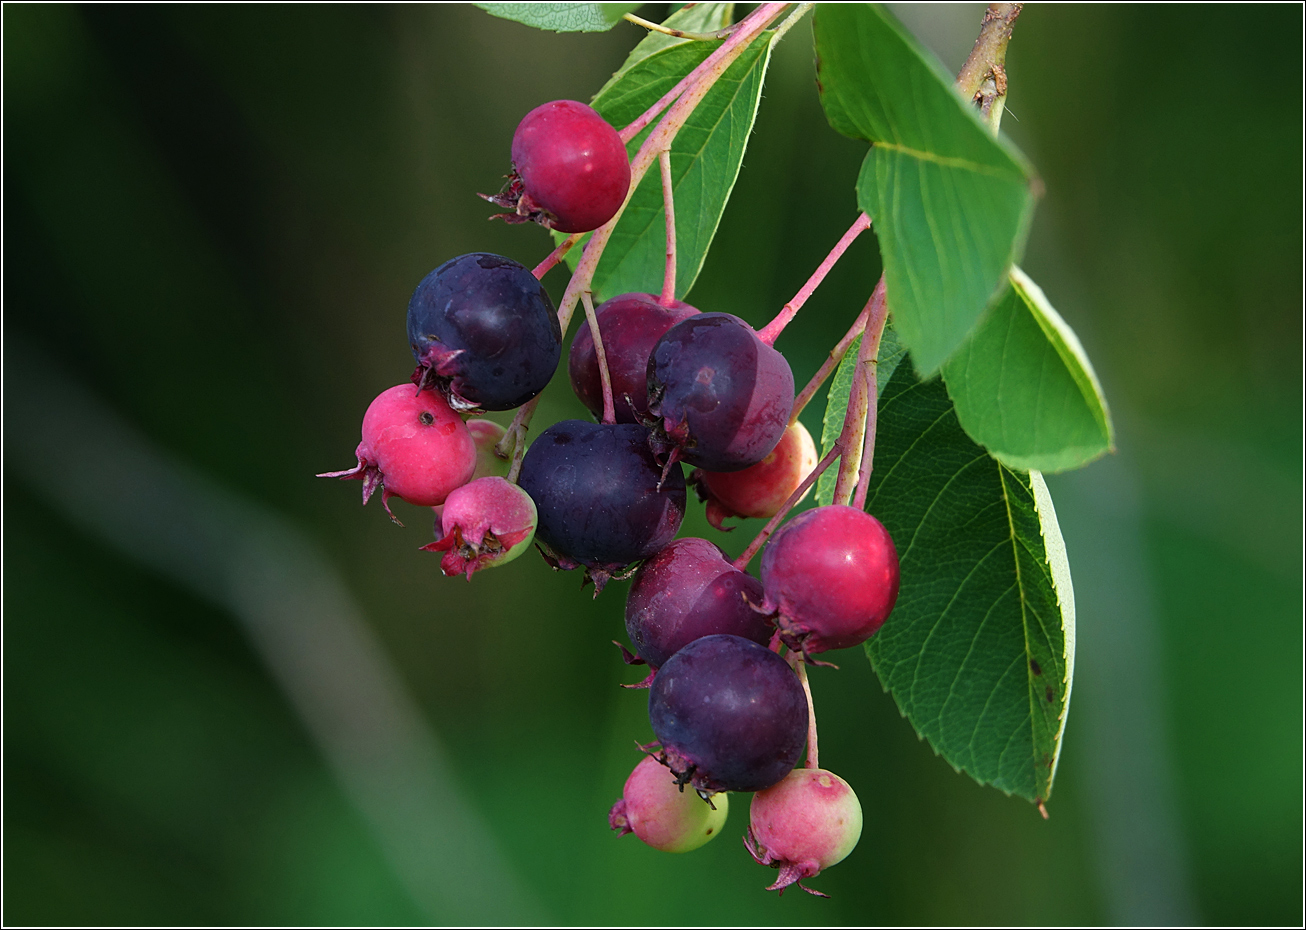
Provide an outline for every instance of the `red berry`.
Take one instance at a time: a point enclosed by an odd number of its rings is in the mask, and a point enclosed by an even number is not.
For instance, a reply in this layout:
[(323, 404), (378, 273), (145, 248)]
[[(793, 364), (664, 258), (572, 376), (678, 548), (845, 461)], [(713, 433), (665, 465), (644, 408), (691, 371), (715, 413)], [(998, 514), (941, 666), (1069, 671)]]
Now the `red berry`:
[(716, 794), (710, 804), (693, 791), (684, 791), (672, 774), (653, 757), (645, 757), (634, 769), (625, 784), (622, 798), (615, 803), (609, 812), (609, 826), (623, 835), (632, 832), (647, 845), (666, 852), (686, 852), (700, 847), (720, 833), (728, 812), (728, 795)]
[(774, 516), (818, 463), (817, 451), (810, 433), (799, 421), (789, 426), (777, 445), (762, 461), (741, 471), (733, 472), (713, 472), (696, 469), (690, 480), (696, 483), (700, 497), (707, 502), (706, 517), (715, 528), (724, 530), (723, 521), (729, 517), (766, 518)]
[(476, 463), (476, 446), (468, 428), (439, 393), (429, 390), (418, 391), (412, 384), (403, 384), (388, 389), (375, 398), (365, 413), (362, 426), (362, 441), (356, 449), (357, 464), (353, 469), (322, 474), (318, 476), (362, 480), (364, 505), (379, 486), (386, 511), (395, 519), (388, 505), (389, 497), (396, 497), (418, 506), (442, 505), (449, 493), (467, 482), (472, 476)]
[(513, 172), (503, 192), (487, 200), (515, 211), (516, 216), (504, 216), (510, 222), (534, 221), (549, 228), (567, 233), (588, 232), (611, 220), (624, 201), (631, 181), (626, 149), (617, 131), (590, 107), (577, 101), (559, 100), (539, 106), (526, 115), (517, 128), (512, 141)]
[(780, 869), (777, 879), (767, 890), (781, 890), (796, 882), (811, 894), (827, 896), (802, 885), (802, 881), (843, 860), (856, 846), (862, 832), (863, 818), (860, 803), (850, 786), (841, 777), (822, 769), (796, 769), (776, 785), (755, 794), (750, 807), (750, 827), (744, 843), (757, 862)]
[(528, 548), (534, 536), (537, 520), (536, 506), (525, 491), (501, 477), (490, 476), (474, 480), (450, 493), (441, 513), (442, 538), (421, 548), (426, 551), (443, 551), (442, 570), (448, 576), (463, 574), (469, 579), (476, 570), (507, 564)]
[(835, 505), (815, 508), (798, 515), (775, 534), (762, 554), (761, 575), (766, 597), (763, 609), (773, 613), (785, 644), (808, 655), (861, 644), (878, 630), (894, 607), (899, 587), (899, 565), (896, 550), (888, 532), (876, 518), (851, 506)]

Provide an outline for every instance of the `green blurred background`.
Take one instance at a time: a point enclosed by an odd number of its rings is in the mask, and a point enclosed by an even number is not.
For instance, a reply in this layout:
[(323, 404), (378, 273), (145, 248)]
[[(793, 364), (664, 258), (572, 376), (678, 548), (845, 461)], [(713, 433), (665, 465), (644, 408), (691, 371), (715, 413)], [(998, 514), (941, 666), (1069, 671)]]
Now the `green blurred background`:
[[(6, 5), (3, 12), (5, 401), (4, 921), (17, 924), (512, 923), (604, 924), (1129, 923), (1300, 924), (1302, 916), (1302, 10), (1298, 7), (1030, 6), (1010, 46), (1007, 132), (1035, 162), (1046, 185), (1023, 264), (1082, 337), (1113, 405), (1120, 452), (1078, 473), (1050, 478), (1075, 577), (1079, 624), (1075, 692), (1051, 818), (955, 773), (916, 738), (856, 650), (813, 674), (825, 763), (851, 781), (865, 806), (866, 829), (856, 853), (813, 883), (833, 899), (763, 893), (771, 878), (729, 837), (681, 858), (609, 834), (604, 816), (649, 734), (644, 696), (615, 687), (637, 675), (619, 662), (623, 584), (595, 600), (533, 555), (472, 583), (440, 577), (425, 516), (399, 503), (404, 531), (358, 503), (358, 486), (313, 480), (313, 473), (349, 465), (366, 403), (412, 370), (402, 319), (411, 288), (430, 268), (463, 251), (498, 251), (533, 265), (550, 247), (543, 231), (488, 222), (477, 192), (498, 189), (516, 121), (550, 98), (589, 99), (641, 34), (627, 23), (604, 35), (543, 34), (466, 7), (91, 7)], [(799, 286), (854, 216), (852, 186), (864, 149), (826, 126), (814, 85), (809, 23), (778, 46), (743, 173), (691, 301), (762, 324)], [(802, 383), (863, 303), (879, 271), (874, 241), (862, 238), (780, 341)], [(894, 7), (954, 72), (970, 49), (983, 7)], [(581, 414), (564, 373), (546, 393), (536, 423)], [(738, 797), (726, 833), (743, 834), (747, 797)], [(715, 539), (738, 552), (756, 527)], [(685, 533), (712, 534), (694, 506)], [(267, 542), (251, 562), (237, 559), (249, 539)]]

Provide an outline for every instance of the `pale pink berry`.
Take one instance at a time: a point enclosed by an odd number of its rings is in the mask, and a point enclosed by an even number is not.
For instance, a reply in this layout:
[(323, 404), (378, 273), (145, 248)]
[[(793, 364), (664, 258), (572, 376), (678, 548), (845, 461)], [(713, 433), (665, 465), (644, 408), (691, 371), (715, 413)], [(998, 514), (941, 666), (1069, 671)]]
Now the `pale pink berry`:
[(750, 853), (758, 863), (780, 869), (777, 879), (767, 890), (783, 890), (794, 882), (811, 894), (826, 897), (800, 883), (846, 858), (857, 845), (863, 826), (862, 810), (855, 793), (842, 778), (824, 769), (803, 768), (794, 770), (779, 783), (755, 794), (750, 809), (750, 827), (744, 842)]

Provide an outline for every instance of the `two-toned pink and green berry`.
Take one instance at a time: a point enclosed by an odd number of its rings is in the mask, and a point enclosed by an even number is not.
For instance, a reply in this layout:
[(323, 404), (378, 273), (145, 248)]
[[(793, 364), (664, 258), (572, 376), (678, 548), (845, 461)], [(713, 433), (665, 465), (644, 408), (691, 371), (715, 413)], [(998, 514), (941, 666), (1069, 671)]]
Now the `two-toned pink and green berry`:
[(803, 886), (801, 882), (840, 862), (850, 854), (860, 839), (863, 823), (862, 809), (856, 795), (848, 783), (834, 773), (818, 768), (801, 768), (793, 771), (779, 783), (755, 794), (750, 809), (750, 825), (744, 844), (757, 862), (779, 869), (778, 879), (767, 889), (782, 891), (794, 882), (811, 894), (826, 897), (822, 893)]
[(694, 790), (686, 791), (666, 768), (652, 757), (645, 757), (635, 767), (625, 784), (622, 796), (609, 811), (609, 826), (621, 835), (633, 833), (647, 845), (665, 852), (682, 853), (697, 849), (719, 835), (727, 817), (729, 801), (726, 794), (715, 794), (710, 801), (703, 799)]
[(469, 581), (476, 571), (506, 564), (521, 555), (532, 544), (538, 519), (536, 507), (527, 492), (501, 477), (489, 476), (474, 480), (450, 493), (441, 511), (442, 538), (420, 548), (426, 551), (445, 552), (440, 565), (446, 576), (465, 575)]

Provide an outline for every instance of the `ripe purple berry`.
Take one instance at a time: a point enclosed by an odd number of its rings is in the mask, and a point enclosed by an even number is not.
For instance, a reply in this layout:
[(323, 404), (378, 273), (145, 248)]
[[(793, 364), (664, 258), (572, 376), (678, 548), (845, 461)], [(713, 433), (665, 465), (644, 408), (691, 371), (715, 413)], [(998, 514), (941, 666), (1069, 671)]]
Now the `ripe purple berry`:
[(728, 814), (728, 795), (716, 795), (710, 804), (693, 792), (685, 792), (665, 767), (652, 757), (645, 757), (634, 769), (625, 784), (622, 798), (615, 803), (609, 813), (609, 826), (623, 836), (632, 832), (647, 845), (666, 852), (680, 853), (699, 848), (720, 833)]
[(605, 425), (568, 419), (555, 424), (538, 436), (524, 457), (518, 482), (534, 501), (540, 514), (536, 538), (550, 550), (545, 556), (557, 567), (570, 569), (584, 565), (599, 589), (611, 575), (633, 562), (648, 558), (673, 540), (683, 517), (686, 499), (683, 471), (677, 466), (663, 482), (662, 471), (648, 447), (648, 430), (638, 425)]
[(700, 538), (677, 539), (644, 563), (635, 576), (627, 597), (625, 616), (627, 632), (638, 656), (656, 670), (685, 645), (703, 636), (722, 633), (740, 636), (760, 644), (766, 644), (775, 631), (752, 604), (760, 604), (763, 598), (761, 582), (735, 567), (717, 546)]
[(855, 848), (862, 832), (863, 818), (861, 806), (851, 787), (841, 777), (822, 769), (794, 769), (782, 782), (754, 795), (750, 809), (750, 826), (744, 845), (757, 862), (780, 869), (777, 879), (767, 890), (783, 890), (796, 881), (803, 890), (821, 897), (828, 896), (802, 885), (802, 881), (843, 860)]
[(473, 573), (481, 569), (500, 566), (515, 559), (528, 548), (534, 536), (537, 519), (536, 509), (527, 492), (503, 478), (490, 476), (474, 480), (450, 493), (441, 513), (442, 538), (421, 548), (426, 551), (441, 551), (445, 553), (441, 563), (445, 576), (464, 574), (470, 582)]
[(476, 463), (476, 447), (469, 430), (440, 394), (430, 390), (418, 391), (409, 383), (386, 389), (371, 402), (363, 418), (362, 439), (356, 450), (357, 464), (353, 469), (324, 473), (318, 476), (363, 480), (363, 503), (380, 487), (385, 510), (397, 522), (388, 505), (389, 498), (396, 497), (418, 506), (436, 506), (444, 503), (447, 495), (471, 479)]
[[(648, 360), (654, 345), (665, 332), (678, 322), (700, 311), (678, 300), (665, 307), (652, 294), (629, 293), (612, 298), (598, 307), (594, 313), (598, 322), (611, 382), (616, 422), (638, 423), (647, 417), (647, 380)], [(591, 412), (601, 417), (603, 413), (603, 395), (597, 354), (589, 321), (585, 319), (579, 328), (571, 346), (569, 357), (569, 375), (575, 393)]]
[(833, 505), (808, 510), (792, 519), (773, 536), (763, 553), (761, 573), (766, 599), (763, 609), (773, 613), (786, 645), (807, 655), (861, 644), (878, 630), (894, 607), (899, 587), (899, 567), (896, 549), (887, 531), (875, 517), (851, 506)]
[(680, 650), (659, 669), (650, 689), (649, 706), (650, 722), (661, 748), (660, 760), (666, 763), (681, 784), (689, 784), (707, 796), (720, 791), (759, 791), (778, 782), (793, 769), (803, 751), (808, 731), (808, 704), (800, 682), (788, 663), (774, 652), (747, 639), (730, 635), (710, 635), (695, 640)]
[(774, 516), (818, 463), (818, 455), (810, 433), (799, 421), (788, 427), (776, 447), (757, 464), (736, 472), (715, 472), (698, 469), (689, 478), (696, 485), (700, 497), (707, 502), (706, 517), (716, 529), (729, 530), (722, 522), (729, 517), (766, 518)]
[(528, 113), (516, 129), (512, 143), (513, 171), (503, 191), (486, 200), (516, 212), (503, 217), (509, 222), (533, 222), (561, 232), (572, 233), (592, 231), (612, 218), (625, 200), (631, 178), (626, 149), (617, 131), (590, 107), (577, 101), (561, 100), (541, 105)]
[(682, 320), (663, 335), (650, 354), (648, 373), (649, 412), (661, 421), (657, 438), (673, 460), (677, 458), (707, 470), (721, 472), (737, 471), (758, 463), (775, 448), (786, 429), (794, 398), (793, 374), (781, 353), (761, 341), (749, 325), (730, 313), (704, 313)]
[(561, 330), (551, 299), (530, 271), (515, 261), (489, 253), (470, 253), (448, 261), (427, 275), (417, 286), (408, 306), (407, 334), (418, 366), (413, 381), (438, 386), (457, 410), (507, 410), (517, 407), (541, 393), (551, 378), (561, 357)]

